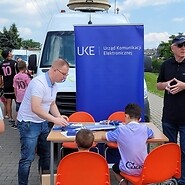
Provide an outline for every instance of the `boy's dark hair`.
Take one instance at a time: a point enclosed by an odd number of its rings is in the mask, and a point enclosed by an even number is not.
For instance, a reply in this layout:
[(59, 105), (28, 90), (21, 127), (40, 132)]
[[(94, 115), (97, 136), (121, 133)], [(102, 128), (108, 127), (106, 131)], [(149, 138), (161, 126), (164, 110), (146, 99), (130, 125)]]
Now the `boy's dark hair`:
[(2, 54), (1, 54), (4, 59), (6, 59), (8, 56), (11, 51), (12, 53), (12, 49), (10, 48), (5, 48), (4, 50), (3, 48)]
[(82, 129), (78, 131), (76, 135), (75, 141), (76, 141), (78, 148), (88, 149), (91, 148), (92, 144), (93, 145), (94, 140), (94, 136), (91, 130), (87, 129)]
[(131, 117), (130, 118), (134, 119), (132, 118), (140, 119), (141, 117), (142, 110), (141, 109), (139, 105), (132, 103), (130, 104), (128, 104), (125, 108), (125, 114), (127, 114)]
[(26, 62), (22, 60), (18, 62), (18, 69), (21, 70), (26, 69)]

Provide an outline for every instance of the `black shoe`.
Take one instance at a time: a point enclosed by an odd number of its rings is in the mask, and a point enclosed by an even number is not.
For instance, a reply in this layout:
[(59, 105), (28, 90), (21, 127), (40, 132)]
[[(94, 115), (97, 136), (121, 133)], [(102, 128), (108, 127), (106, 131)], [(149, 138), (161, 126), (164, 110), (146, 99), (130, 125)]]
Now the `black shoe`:
[(18, 125), (14, 124), (11, 126), (13, 129), (17, 129), (17, 126)]
[(173, 178), (172, 179), (166, 180), (166, 181), (161, 184), (163, 185), (177, 185), (177, 180)]
[(9, 118), (9, 125), (14, 125), (15, 123), (15, 121), (13, 119)]

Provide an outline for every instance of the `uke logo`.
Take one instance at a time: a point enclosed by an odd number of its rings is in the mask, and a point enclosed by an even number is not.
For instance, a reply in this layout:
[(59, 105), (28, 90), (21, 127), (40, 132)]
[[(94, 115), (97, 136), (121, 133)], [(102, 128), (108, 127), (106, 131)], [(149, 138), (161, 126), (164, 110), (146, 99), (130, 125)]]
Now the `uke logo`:
[(89, 56), (94, 56), (95, 54), (95, 46), (89, 46), (85, 47), (83, 46), (81, 47), (77, 47), (77, 54), (80, 56), (86, 55)]

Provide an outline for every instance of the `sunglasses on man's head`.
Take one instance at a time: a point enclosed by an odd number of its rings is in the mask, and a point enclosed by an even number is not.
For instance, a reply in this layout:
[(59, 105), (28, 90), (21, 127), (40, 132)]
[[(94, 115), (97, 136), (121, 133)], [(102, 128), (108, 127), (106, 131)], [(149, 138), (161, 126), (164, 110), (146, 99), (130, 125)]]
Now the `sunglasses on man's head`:
[(175, 45), (179, 48), (182, 48), (184, 46), (185, 48), (185, 42), (178, 44)]

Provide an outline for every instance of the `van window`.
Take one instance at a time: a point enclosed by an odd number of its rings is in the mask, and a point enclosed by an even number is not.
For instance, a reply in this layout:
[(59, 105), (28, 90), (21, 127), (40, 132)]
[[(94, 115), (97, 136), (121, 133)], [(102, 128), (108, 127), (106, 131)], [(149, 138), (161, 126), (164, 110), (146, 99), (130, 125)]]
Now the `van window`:
[(66, 59), (69, 63), (70, 67), (75, 67), (74, 58), (74, 31), (53, 31), (47, 33), (46, 40), (43, 50), (43, 54), (41, 60), (40, 66), (41, 68), (46, 67), (50, 67), (53, 61), (54, 60), (58, 58), (62, 58)]
[(16, 60), (18, 59), (16, 58), (20, 58), (26, 62), (28, 61), (28, 56), (26, 55), (20, 55), (22, 54), (18, 55), (20, 54), (16, 54), (12, 56), (14, 57), (11, 59)]

